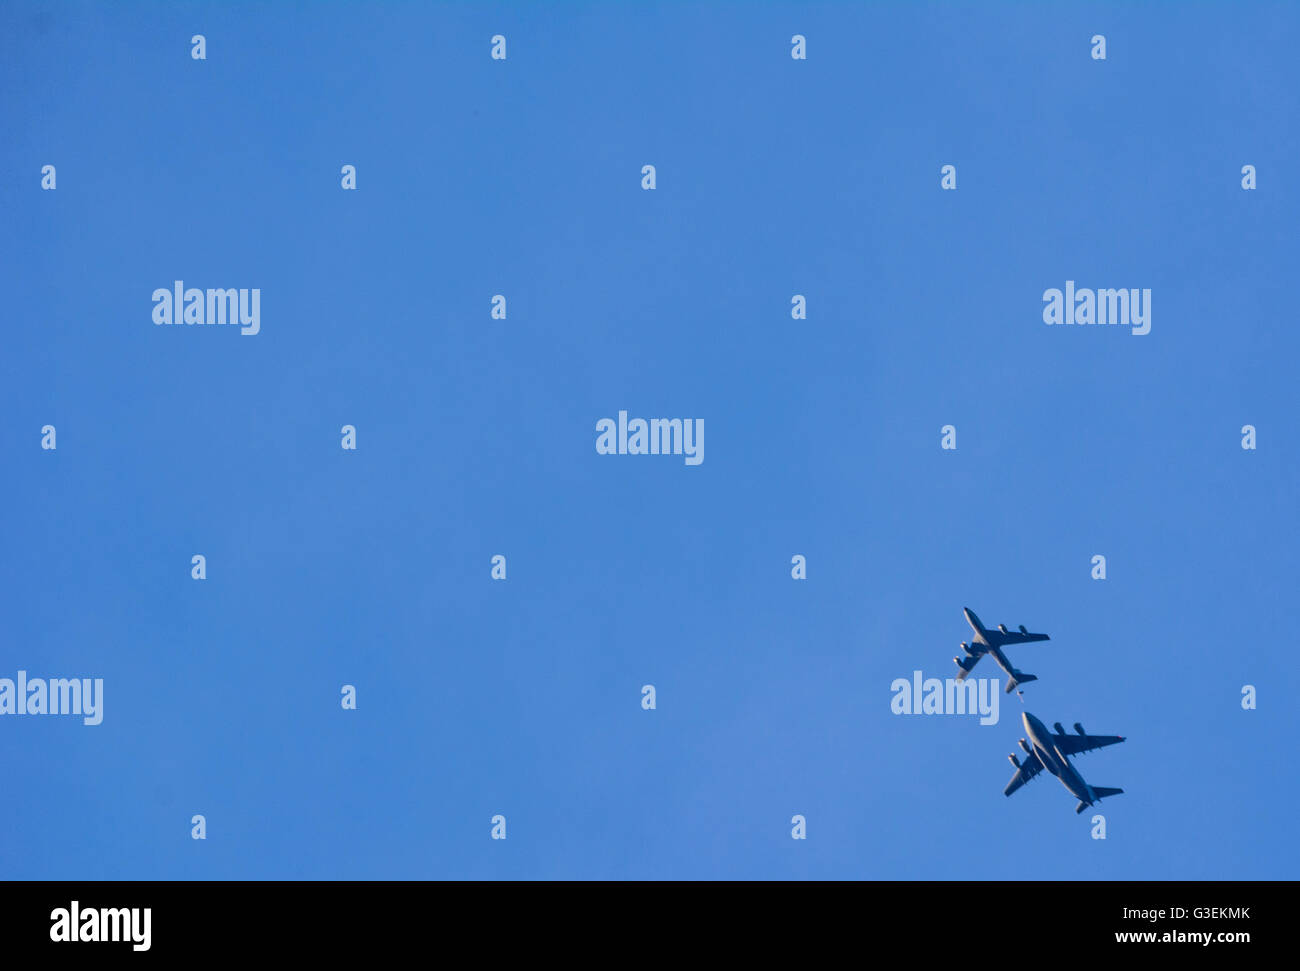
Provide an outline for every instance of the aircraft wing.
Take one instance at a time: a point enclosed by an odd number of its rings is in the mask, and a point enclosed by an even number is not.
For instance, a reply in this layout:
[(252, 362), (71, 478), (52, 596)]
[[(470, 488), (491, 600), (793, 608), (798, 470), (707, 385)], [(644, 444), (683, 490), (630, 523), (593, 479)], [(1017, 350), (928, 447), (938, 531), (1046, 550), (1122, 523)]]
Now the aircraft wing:
[(1036, 756), (1028, 756), (1020, 765), (1015, 774), (1004, 790), (1004, 795), (1009, 796), (1035, 777), (1042, 770), (1042, 766)]
[(1034, 633), (1023, 633), (1016, 631), (1010, 631), (1002, 634), (999, 630), (998, 635), (1000, 646), (1050, 640), (1050, 635)]
[(1054, 734), (1053, 741), (1059, 752), (1067, 756), (1079, 754), (1122, 742), (1124, 738), (1120, 736), (1102, 736), (1059, 734)]
[(967, 678), (978, 662), (983, 657), (983, 653), (971, 659), (972, 662), (970, 668), (964, 667), (958, 663), (959, 672), (956, 679), (960, 683)]

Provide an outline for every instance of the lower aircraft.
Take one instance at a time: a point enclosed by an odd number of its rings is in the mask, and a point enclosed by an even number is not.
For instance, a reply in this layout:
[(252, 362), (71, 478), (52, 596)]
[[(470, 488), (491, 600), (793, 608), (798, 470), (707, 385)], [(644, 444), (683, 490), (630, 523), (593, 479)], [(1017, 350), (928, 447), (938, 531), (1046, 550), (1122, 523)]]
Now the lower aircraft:
[(1021, 717), (1030, 742), (1021, 737), (1019, 744), (1028, 757), (1022, 763), (1014, 753), (1007, 756), (1018, 771), (1004, 790), (1005, 796), (1010, 796), (1044, 769), (1059, 779), (1063, 786), (1080, 800), (1075, 813), (1080, 813), (1101, 798), (1120, 794), (1124, 791), (1118, 788), (1096, 787), (1088, 785), (1070, 762), (1069, 756), (1086, 752), (1125, 741), (1121, 736), (1088, 736), (1080, 723), (1074, 723), (1075, 735), (1066, 734), (1060, 722), (1054, 723), (1055, 733), (1049, 731), (1043, 723), (1026, 711)]

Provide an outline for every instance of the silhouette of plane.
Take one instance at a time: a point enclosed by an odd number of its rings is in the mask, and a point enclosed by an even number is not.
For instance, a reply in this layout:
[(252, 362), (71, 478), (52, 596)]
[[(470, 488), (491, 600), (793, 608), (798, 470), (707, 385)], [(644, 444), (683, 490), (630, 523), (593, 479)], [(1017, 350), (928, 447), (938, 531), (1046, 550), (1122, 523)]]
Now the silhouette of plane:
[(1051, 732), (1032, 714), (1024, 711), (1022, 720), (1032, 745), (1023, 738), (1019, 739), (1019, 745), (1028, 757), (1022, 763), (1013, 752), (1007, 757), (1018, 770), (1004, 790), (1005, 796), (1010, 796), (1044, 769), (1058, 778), (1064, 787), (1080, 800), (1075, 813), (1080, 813), (1101, 798), (1120, 794), (1124, 791), (1119, 788), (1095, 787), (1088, 785), (1068, 757), (1125, 741), (1121, 736), (1088, 736), (1079, 722), (1074, 723), (1075, 735), (1066, 734), (1060, 722), (1054, 723), (1055, 734)]
[(963, 658), (953, 657), (961, 671), (956, 680), (963, 681), (983, 656), (991, 655), (1010, 678), (1005, 690), (1008, 694), (1020, 684), (1037, 680), (1037, 676), (1019, 671), (1012, 665), (1001, 649), (1006, 645), (1050, 640), (1047, 634), (1028, 633), (1022, 624), (1018, 633), (1008, 631), (1005, 625), (999, 625), (996, 630), (989, 630), (983, 627), (977, 615), (968, 608), (963, 608), (963, 612), (975, 635), (970, 643), (962, 642), (961, 647), (967, 656)]

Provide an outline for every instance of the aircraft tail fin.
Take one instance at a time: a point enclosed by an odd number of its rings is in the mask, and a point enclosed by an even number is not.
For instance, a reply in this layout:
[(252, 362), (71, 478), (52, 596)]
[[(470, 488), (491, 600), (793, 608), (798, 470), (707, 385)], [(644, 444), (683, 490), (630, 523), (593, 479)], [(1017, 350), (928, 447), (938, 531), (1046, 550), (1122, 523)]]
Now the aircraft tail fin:
[(1018, 671), (1016, 671), (1007, 683), (1006, 692), (1008, 695), (1020, 685), (1026, 683), (1038, 680), (1037, 676)]
[[(1121, 788), (1099, 787), (1095, 786), (1091, 787), (1093, 796), (1099, 800), (1106, 797), (1122, 794), (1124, 790)], [(1081, 814), (1089, 804), (1080, 800), (1076, 808), (1076, 812)]]

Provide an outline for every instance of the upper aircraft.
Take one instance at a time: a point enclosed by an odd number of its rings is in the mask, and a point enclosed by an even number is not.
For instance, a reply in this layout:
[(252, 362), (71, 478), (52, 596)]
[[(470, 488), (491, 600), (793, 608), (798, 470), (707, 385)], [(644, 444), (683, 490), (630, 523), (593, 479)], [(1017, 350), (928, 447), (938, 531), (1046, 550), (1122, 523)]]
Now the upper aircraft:
[(1075, 813), (1080, 813), (1100, 798), (1121, 794), (1123, 789), (1089, 786), (1070, 762), (1069, 756), (1122, 742), (1125, 738), (1118, 736), (1088, 736), (1079, 722), (1074, 723), (1075, 735), (1066, 734), (1060, 722), (1054, 723), (1055, 735), (1051, 732), (1032, 714), (1025, 712), (1021, 717), (1032, 745), (1023, 738), (1019, 739), (1019, 744), (1028, 757), (1022, 764), (1014, 753), (1007, 757), (1018, 770), (1003, 792), (1009, 796), (1037, 775), (1044, 768), (1059, 779), (1063, 786), (1080, 800)]
[(961, 670), (956, 680), (963, 681), (981, 658), (987, 654), (992, 655), (998, 664), (1010, 677), (1005, 691), (1009, 693), (1021, 684), (1037, 680), (1037, 676), (1019, 671), (1010, 662), (1001, 650), (1004, 645), (1050, 640), (1047, 634), (1029, 633), (1022, 624), (1018, 633), (1008, 631), (1005, 625), (999, 625), (995, 631), (984, 628), (979, 619), (969, 608), (963, 608), (963, 612), (975, 635), (970, 644), (962, 641), (961, 646), (968, 657), (953, 659)]

